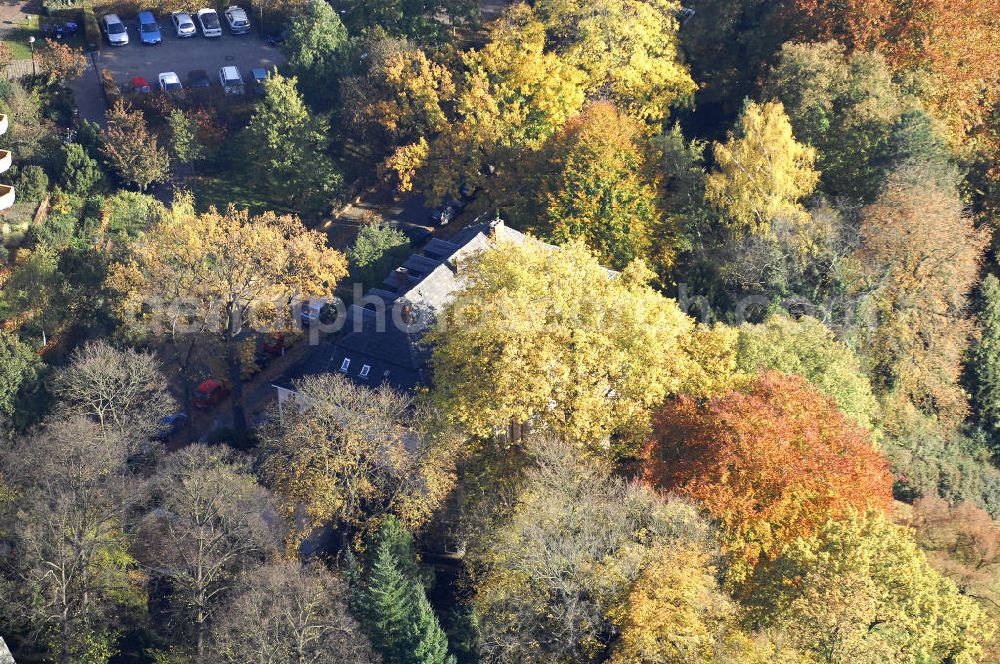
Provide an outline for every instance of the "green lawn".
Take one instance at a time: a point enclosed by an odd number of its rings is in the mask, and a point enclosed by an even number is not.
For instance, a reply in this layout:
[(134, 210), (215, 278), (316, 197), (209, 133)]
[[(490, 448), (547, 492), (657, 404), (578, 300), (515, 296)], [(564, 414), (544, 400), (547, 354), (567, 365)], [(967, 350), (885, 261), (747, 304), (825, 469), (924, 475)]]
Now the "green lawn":
[(278, 212), (289, 212), (269, 200), (247, 183), (248, 178), (240, 176), (202, 176), (192, 178), (186, 182), (194, 195), (196, 206), (199, 211), (206, 211), (211, 205), (220, 210), (224, 210), (231, 203), (240, 208), (246, 208), (255, 214), (270, 210)]
[[(4, 31), (3, 42), (10, 48), (13, 59), (30, 59), (31, 51), (28, 41), (28, 36), (36, 37), (35, 49), (44, 48), (44, 41), (40, 26), (40, 17), (36, 15), (27, 15), (25, 21), (16, 27)], [(76, 21), (79, 26), (77, 34), (71, 39), (64, 41), (75, 48), (84, 48), (84, 41), (82, 17), (78, 17)], [(52, 19), (51, 22), (63, 22), (63, 19)]]

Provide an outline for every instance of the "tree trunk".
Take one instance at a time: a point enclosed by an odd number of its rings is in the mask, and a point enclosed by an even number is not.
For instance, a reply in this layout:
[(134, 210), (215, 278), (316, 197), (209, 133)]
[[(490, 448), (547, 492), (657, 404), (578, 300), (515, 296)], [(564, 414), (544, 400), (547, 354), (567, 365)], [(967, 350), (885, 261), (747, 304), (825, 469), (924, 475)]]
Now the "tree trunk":
[(232, 427), (241, 431), (247, 429), (247, 423), (243, 403), (243, 388), (241, 374), (241, 363), (239, 341), (231, 337), (228, 343), (228, 357), (231, 398)]

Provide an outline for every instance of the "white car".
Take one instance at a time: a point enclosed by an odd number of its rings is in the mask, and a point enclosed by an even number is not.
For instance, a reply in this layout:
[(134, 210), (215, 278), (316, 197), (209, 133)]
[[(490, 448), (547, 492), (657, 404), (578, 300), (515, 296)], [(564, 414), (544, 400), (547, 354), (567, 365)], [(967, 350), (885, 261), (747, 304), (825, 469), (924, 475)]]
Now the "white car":
[(176, 36), (179, 38), (193, 37), (198, 33), (194, 22), (188, 12), (179, 11), (171, 13), (171, 20), (175, 30)]
[(220, 82), (226, 94), (236, 95), (240, 95), (244, 94), (244, 83), (239, 70), (236, 66), (221, 66), (219, 72)]
[(109, 14), (101, 17), (101, 30), (105, 35), (108, 41), (111, 46), (123, 46), (129, 43), (128, 33), (125, 25), (116, 14)]
[(198, 11), (196, 15), (199, 24), (200, 24), (203, 36), (208, 37), (222, 37), (222, 31), (221, 24), (215, 10), (206, 8)]
[(182, 90), (183, 88), (179, 78), (175, 72), (163, 72), (165, 73), (160, 73), (158, 77), (160, 89), (166, 92), (173, 92)]
[(246, 34), (250, 32), (251, 28), (250, 22), (246, 13), (243, 9), (237, 6), (230, 6), (225, 11), (225, 16), (231, 32), (235, 35)]

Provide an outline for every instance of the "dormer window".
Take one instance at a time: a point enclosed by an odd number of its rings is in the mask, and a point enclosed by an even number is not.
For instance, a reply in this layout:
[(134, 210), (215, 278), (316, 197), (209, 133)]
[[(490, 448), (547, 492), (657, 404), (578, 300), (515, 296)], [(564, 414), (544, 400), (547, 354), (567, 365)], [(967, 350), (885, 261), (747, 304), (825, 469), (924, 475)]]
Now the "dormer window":
[(369, 374), (371, 368), (370, 365), (364, 364), (366, 365), (363, 365), (359, 374), (360, 378), (367, 378)]
[(341, 366), (340, 367), (340, 371), (345, 373), (348, 371), (350, 364), (350, 360), (349, 358), (345, 358), (342, 362)]

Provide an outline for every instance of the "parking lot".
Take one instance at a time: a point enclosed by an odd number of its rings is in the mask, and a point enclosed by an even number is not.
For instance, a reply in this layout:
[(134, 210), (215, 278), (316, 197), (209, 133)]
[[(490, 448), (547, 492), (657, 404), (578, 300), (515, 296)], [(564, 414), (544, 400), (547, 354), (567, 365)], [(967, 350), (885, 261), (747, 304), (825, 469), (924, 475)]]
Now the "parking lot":
[(212, 82), (217, 85), (219, 68), (226, 65), (236, 65), (246, 81), (253, 67), (272, 68), (284, 64), (285, 58), (279, 47), (269, 45), (255, 30), (249, 34), (234, 36), (224, 25), (222, 37), (205, 39), (200, 32), (195, 36), (181, 39), (176, 36), (169, 16), (157, 16), (161, 29), (162, 43), (153, 45), (141, 45), (136, 17), (132, 16), (121, 16), (128, 29), (129, 45), (110, 47), (105, 40), (95, 58), (98, 67), (108, 69), (116, 81), (125, 89), (133, 77), (140, 76), (156, 87), (159, 73), (172, 71), (176, 72), (183, 84), (187, 85), (188, 71), (199, 69), (206, 70)]

